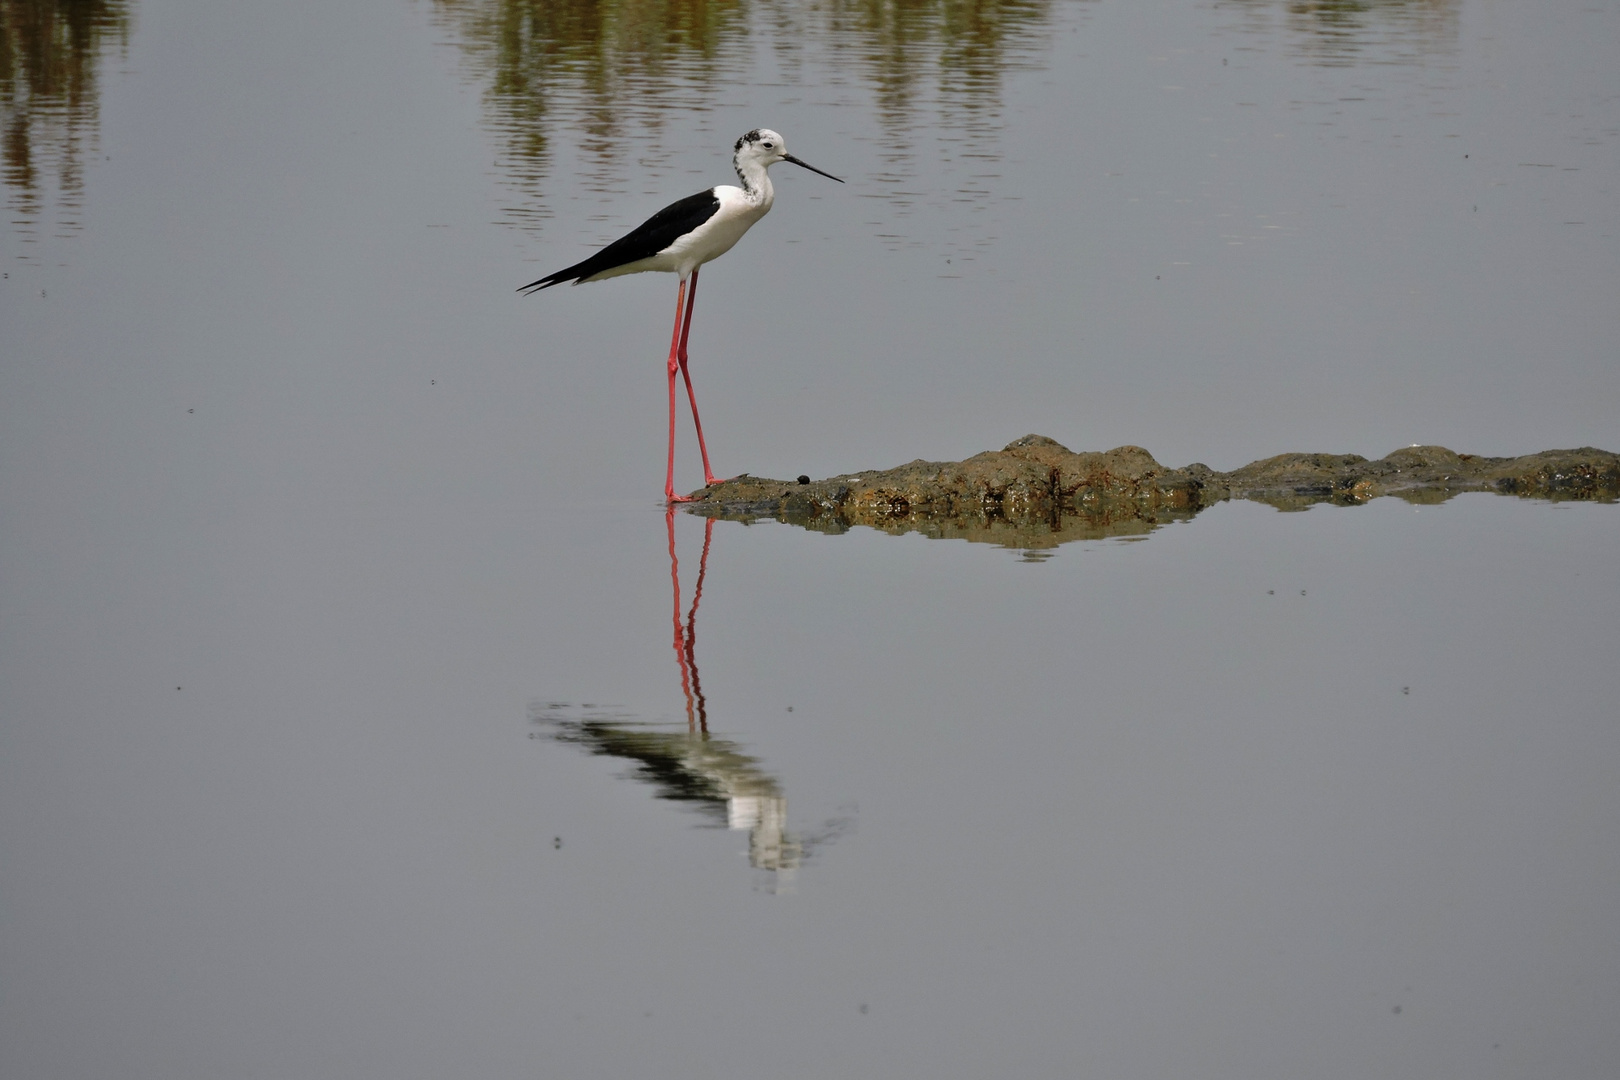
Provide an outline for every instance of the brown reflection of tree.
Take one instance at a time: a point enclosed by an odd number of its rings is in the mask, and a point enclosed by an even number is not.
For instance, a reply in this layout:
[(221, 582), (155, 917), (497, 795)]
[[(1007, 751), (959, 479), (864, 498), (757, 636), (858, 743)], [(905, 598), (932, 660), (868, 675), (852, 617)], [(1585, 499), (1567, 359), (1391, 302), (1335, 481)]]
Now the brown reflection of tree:
[(132, 19), (128, 0), (0, 0), (0, 153), (0, 174), (10, 193), (9, 202), (25, 237), (44, 210), (48, 187), (55, 186), (62, 229), (77, 230), (82, 203), (85, 154), (96, 150), (99, 109), (96, 65), (107, 47), (127, 48)]
[(829, 0), (817, 5), (798, 5), (785, 0), (766, 6), (778, 20), (777, 51), (787, 55), (823, 41), (836, 53), (834, 59), (853, 57), (855, 69), (874, 92), (879, 119), (889, 137), (907, 135), (927, 94), (937, 94), (941, 124), (950, 134), (975, 133), (999, 113), (1001, 83), (1006, 72), (1029, 66), (1042, 49), (1051, 21), (1051, 0)]
[(510, 210), (511, 220), (530, 227), (547, 215), (545, 181), (554, 164), (553, 144), (562, 132), (573, 133), (583, 154), (586, 185), (599, 192), (618, 192), (627, 144), (618, 136), (633, 128), (638, 167), (644, 175), (668, 158), (658, 139), (670, 114), (710, 111), (732, 85), (754, 76), (760, 46), (768, 47), (788, 82), (799, 82), (809, 64), (825, 64), (834, 73), (825, 85), (837, 86), (847, 71), (872, 94), (893, 182), (913, 174), (914, 136), (922, 110), (933, 109), (942, 144), (954, 144), (955, 156), (971, 158), (987, 147), (999, 125), (1000, 91), (1006, 71), (1029, 65), (1044, 48), (1054, 0), (492, 0), (434, 0), (438, 18), (462, 51), (470, 77), (483, 86), (487, 120), (504, 142), (501, 170), (530, 205)]
[(1290, 45), (1305, 61), (1322, 66), (1351, 66), (1365, 64), (1418, 63), (1429, 57), (1453, 52), (1458, 37), (1461, 0), (1248, 0), (1220, 0), (1219, 6), (1242, 10), (1250, 29), (1263, 29), (1274, 11), (1279, 11), (1290, 34)]
[(707, 109), (719, 70), (738, 68), (747, 33), (747, 0), (434, 0), (440, 23), (452, 31), (474, 78), (485, 85), (486, 118), (505, 143), (501, 171), (531, 203), (509, 211), (519, 223), (534, 224), (533, 218), (548, 216), (543, 187), (552, 164), (552, 144), (559, 126), (575, 134), (586, 161), (587, 178), (600, 190), (613, 190), (627, 127), (637, 131), (636, 152), (657, 155), (658, 136), (672, 111)]

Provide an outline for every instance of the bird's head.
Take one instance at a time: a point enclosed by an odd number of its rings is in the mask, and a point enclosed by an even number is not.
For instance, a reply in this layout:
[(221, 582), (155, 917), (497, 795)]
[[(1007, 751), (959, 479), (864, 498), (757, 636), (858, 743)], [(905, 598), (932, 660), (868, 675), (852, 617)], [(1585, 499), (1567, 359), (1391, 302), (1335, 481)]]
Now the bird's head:
[(746, 166), (755, 165), (764, 168), (781, 161), (787, 161), (842, 183), (841, 179), (809, 165), (786, 151), (785, 142), (780, 134), (770, 129), (754, 129), (741, 136), (735, 144), (735, 163), (740, 173)]

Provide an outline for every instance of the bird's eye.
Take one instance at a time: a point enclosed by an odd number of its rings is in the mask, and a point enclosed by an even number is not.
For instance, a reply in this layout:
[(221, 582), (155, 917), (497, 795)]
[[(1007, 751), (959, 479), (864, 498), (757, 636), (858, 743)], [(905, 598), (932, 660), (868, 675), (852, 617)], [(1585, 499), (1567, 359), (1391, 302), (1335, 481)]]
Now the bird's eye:
[(774, 144), (770, 142), (765, 142), (761, 145), (766, 149), (770, 149), (774, 148)]

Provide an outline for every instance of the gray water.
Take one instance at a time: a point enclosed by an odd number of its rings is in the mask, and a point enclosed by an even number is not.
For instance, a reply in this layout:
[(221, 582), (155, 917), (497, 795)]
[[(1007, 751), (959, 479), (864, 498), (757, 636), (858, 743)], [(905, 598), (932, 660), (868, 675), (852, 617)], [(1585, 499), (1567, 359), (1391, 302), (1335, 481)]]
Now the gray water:
[[(675, 282), (659, 274), (518, 298), (515, 287), (576, 260), (673, 199), (727, 179), (731, 140), (762, 124), (847, 186), (779, 166), (776, 209), (703, 277), (691, 353), (717, 472), (820, 476), (970, 454), (1036, 431), (1083, 450), (1140, 443), (1166, 463), (1230, 467), (1285, 450), (1382, 453), (1414, 442), (1497, 456), (1584, 444), (1619, 449), (1620, 4), (1579, 2), (784, 4), (295, 3), (235, 7), (165, 0), (88, 5), (4, 5), (0, 376), (0, 1075), (23, 1077), (1219, 1076), (1598, 1077), (1620, 1069), (1620, 728), (1614, 684), (1620, 543), (1615, 506), (1475, 496), (1291, 512), (1227, 503), (1138, 539), (1071, 542), (1036, 561), (987, 545), (665, 517), (663, 364)], [(701, 481), (684, 426), (676, 484)]]

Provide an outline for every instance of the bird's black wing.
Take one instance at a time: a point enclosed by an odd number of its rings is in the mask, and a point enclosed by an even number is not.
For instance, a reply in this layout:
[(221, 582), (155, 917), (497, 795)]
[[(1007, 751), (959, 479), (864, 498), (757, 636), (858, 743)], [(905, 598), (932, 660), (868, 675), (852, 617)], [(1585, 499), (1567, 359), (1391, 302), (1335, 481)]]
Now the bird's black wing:
[(519, 292), (533, 292), (569, 281), (576, 284), (596, 274), (653, 256), (669, 247), (681, 236), (694, 230), (720, 210), (720, 201), (714, 189), (708, 189), (666, 206), (638, 227), (585, 260), (519, 288)]

